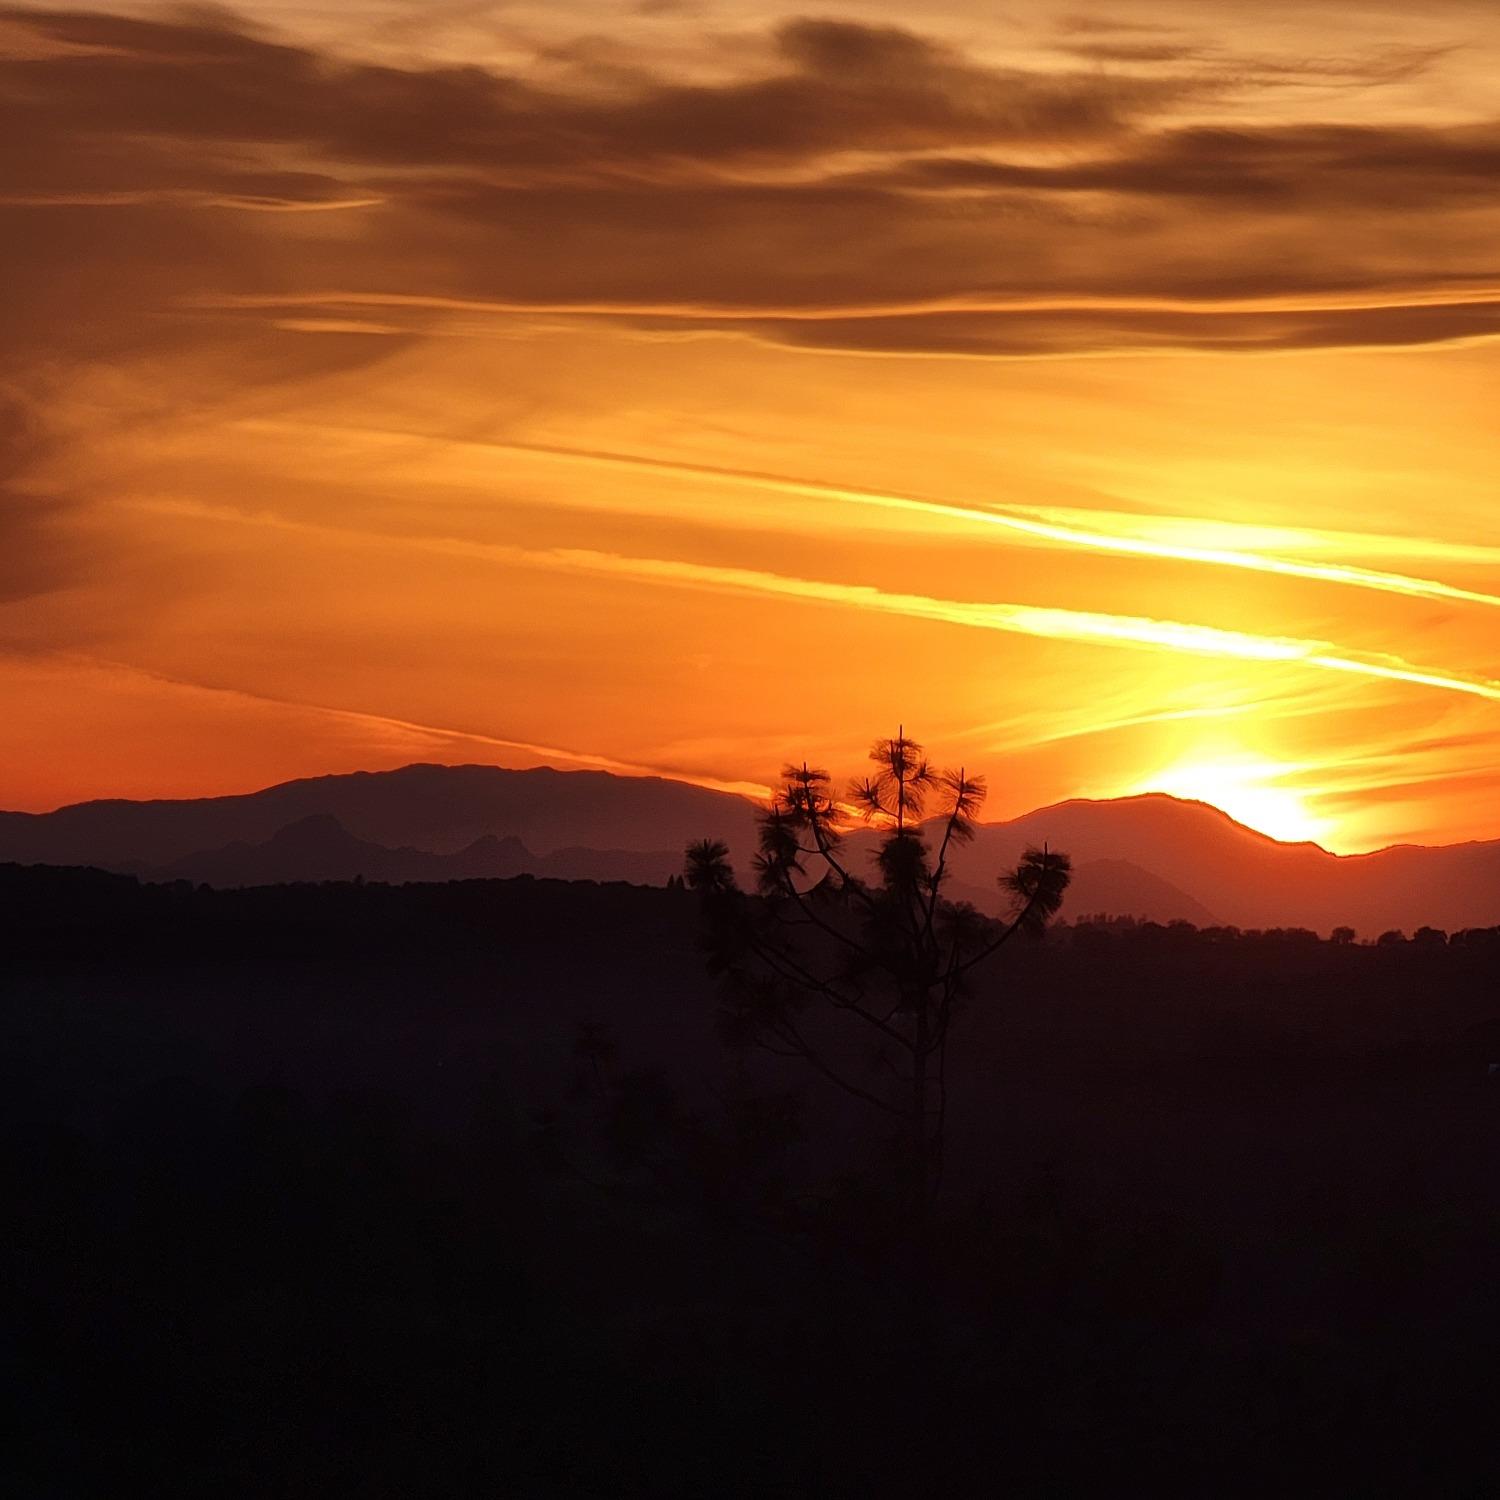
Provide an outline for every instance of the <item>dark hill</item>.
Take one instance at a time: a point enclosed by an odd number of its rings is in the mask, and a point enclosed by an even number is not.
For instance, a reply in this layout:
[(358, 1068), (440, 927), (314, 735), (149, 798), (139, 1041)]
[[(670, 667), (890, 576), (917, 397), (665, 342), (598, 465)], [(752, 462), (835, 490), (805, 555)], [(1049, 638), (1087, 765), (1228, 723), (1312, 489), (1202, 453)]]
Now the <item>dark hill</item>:
[[(0, 813), (0, 860), (103, 868), (239, 885), (271, 880), (367, 877), (392, 881), (500, 877), (521, 873), (658, 884), (679, 869), (683, 846), (705, 835), (724, 839), (745, 874), (755, 847), (756, 805), (741, 797), (659, 778), (626, 778), (605, 773), (414, 765), (397, 771), (300, 780), (242, 796), (183, 801), (83, 803), (46, 814)], [(996, 911), (995, 874), (1011, 867), (1027, 844), (1048, 842), (1072, 855), (1077, 876), (1067, 915), (1102, 913), (1253, 927), (1353, 927), (1370, 938), (1387, 929), (1486, 927), (1500, 921), (1500, 841), (1435, 848), (1399, 847), (1359, 856), (1339, 857), (1313, 844), (1282, 844), (1238, 824), (1216, 808), (1159, 794), (1105, 801), (1074, 800), (981, 828), (974, 843), (953, 856), (954, 893)], [(863, 833), (852, 838), (851, 858), (858, 862), (874, 840)]]
[(1103, 801), (1076, 800), (1033, 812), (1011, 822), (987, 825), (954, 862), (961, 878), (1012, 864), (1026, 844), (1046, 841), (1068, 852), (1077, 864), (1097, 860), (1123, 860), (1138, 864), (1190, 894), (1223, 921), (1244, 927), (1305, 926), (1324, 931), (1345, 923), (1372, 937), (1391, 927), (1411, 931), (1424, 924), (1446, 929), (1488, 926), (1500, 920), (1500, 841), (1431, 848), (1400, 846), (1362, 855), (1337, 856), (1312, 843), (1284, 844), (1238, 824), (1216, 808), (1159, 794)]
[(286, 826), (262, 844), (237, 841), (215, 850), (201, 851), (142, 874), (155, 881), (185, 880), (225, 888), (308, 882), (364, 880), (394, 883), (507, 879), (523, 875), (569, 880), (620, 881), (642, 885), (663, 885), (682, 865), (681, 851), (646, 851), (568, 848), (537, 856), (518, 837), (487, 834), (450, 855), (407, 846), (391, 848), (353, 835), (331, 814), (315, 814)]
[(754, 805), (737, 796), (659, 778), (620, 777), (601, 772), (417, 764), (389, 772), (351, 774), (293, 781), (245, 795), (178, 801), (102, 801), (77, 804), (46, 814), (0, 813), (0, 858), (24, 863), (91, 864), (120, 869), (153, 868), (237, 842), (266, 843), (288, 825), (317, 814), (334, 817), (352, 836), (391, 848), (408, 847), (439, 853), (458, 852), (486, 835), (518, 838), (539, 855), (567, 847), (653, 851), (675, 849), (714, 830), (743, 844), (752, 837)]
[[(12, 1495), (608, 1496), (1105, 1494), (1478, 1495), (1493, 1492), (1494, 1251), (1500, 1218), (1500, 1098), (1491, 1079), (1500, 932), (1459, 944), (1354, 945), (1117, 924), (1079, 927), (1007, 949), (977, 980), (946, 1070), (944, 1189), (935, 1211), (927, 1336), (913, 1340), (911, 1266), (891, 1219), (892, 1140), (884, 1119), (790, 1058), (726, 1050), (690, 891), (534, 880), (292, 885), (228, 891), (92, 871), (0, 866), (0, 1197), (0, 1385), (17, 1413), (0, 1468)], [(837, 1059), (875, 1080), (885, 1060), (854, 1036)], [(314, 823), (288, 836), (329, 848), (339, 833)]]

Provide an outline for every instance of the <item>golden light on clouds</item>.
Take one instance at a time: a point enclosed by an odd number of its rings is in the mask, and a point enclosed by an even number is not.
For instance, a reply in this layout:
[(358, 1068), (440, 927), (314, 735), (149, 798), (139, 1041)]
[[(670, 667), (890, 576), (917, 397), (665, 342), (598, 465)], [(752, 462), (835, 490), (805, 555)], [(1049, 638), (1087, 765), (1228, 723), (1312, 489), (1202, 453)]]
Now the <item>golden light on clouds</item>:
[(1500, 18), (1490, 4), (1440, 0), (1417, 13), (1358, 3), (973, 4), (830, 3), (809, 14), (746, 0), (688, 8), (591, 1), (436, 8), (398, 0), (325, 7), (283, 0), (237, 15), (140, 3), (99, 12), (0, 6), (0, 467), (0, 805), (37, 808), (91, 796), (193, 794), (416, 759), (591, 765), (756, 788), (793, 752), (852, 768), (869, 736), (898, 721), (990, 776), (996, 817), (1067, 797), (1159, 790), (1212, 802), (1266, 833), (1351, 850), (1393, 841), (1500, 837), (1500, 428), (1500, 118), (1493, 101)]

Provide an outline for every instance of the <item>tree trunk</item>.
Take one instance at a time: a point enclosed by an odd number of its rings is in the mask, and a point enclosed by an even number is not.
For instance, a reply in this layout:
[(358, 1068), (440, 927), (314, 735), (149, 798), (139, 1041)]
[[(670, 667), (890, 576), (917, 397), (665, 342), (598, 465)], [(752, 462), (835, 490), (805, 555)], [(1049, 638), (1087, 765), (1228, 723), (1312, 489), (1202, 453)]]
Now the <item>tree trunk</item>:
[[(914, 1012), (911, 1093), (909, 1099), (906, 1226), (902, 1259), (906, 1318), (904, 1367), (911, 1384), (906, 1394), (911, 1411), (922, 1411), (931, 1396), (932, 1362), (936, 1330), (931, 1235), (931, 1181), (932, 1159), (928, 1125), (930, 1019), (925, 1005), (919, 1002)], [(919, 1422), (919, 1446), (926, 1447), (925, 1423)]]
[(910, 1272), (914, 1297), (925, 1299), (925, 1289), (930, 1277), (931, 1144), (929, 1133), (929, 1019), (925, 1004), (918, 1004), (915, 1014), (909, 1128), (908, 1224), (911, 1241)]

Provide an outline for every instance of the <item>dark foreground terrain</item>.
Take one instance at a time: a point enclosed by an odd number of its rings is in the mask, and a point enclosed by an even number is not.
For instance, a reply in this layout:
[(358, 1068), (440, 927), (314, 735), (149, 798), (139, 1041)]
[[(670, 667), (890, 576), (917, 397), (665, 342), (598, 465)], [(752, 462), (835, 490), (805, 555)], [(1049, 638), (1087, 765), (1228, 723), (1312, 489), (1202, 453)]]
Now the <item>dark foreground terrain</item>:
[(1198, 1494), (1490, 1494), (1500, 1473), (1493, 1423), (1500, 1313), (1500, 1060), (1500, 932), (1373, 947), (1162, 928), (1087, 927), (1008, 949), (982, 982), (951, 1061), (950, 1144), (930, 1289), (913, 1296), (880, 1121), (791, 1063), (721, 1047), (688, 892), (525, 880), (400, 887), (355, 884), (218, 892), (82, 872), (1, 867), (0, 1380), (15, 1422), (2, 1459), (14, 1495), (1036, 1495), (1178, 1490)]

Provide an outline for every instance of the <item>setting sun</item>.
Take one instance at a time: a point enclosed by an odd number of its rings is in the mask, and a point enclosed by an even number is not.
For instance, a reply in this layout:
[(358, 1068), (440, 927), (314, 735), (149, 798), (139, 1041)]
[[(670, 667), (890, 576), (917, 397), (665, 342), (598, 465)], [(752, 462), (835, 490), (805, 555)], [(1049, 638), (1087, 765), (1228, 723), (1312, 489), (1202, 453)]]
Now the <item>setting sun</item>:
[(1500, 1157), (1500, 0), (0, 0), (0, 1194), (21, 1232), (0, 1233), (0, 1351), (26, 1416), (0, 1463), (0, 1493), (490, 1496), (1093, 1493), (1493, 1493)]
[(1140, 782), (1135, 792), (1157, 792), (1214, 805), (1242, 824), (1283, 842), (1327, 842), (1333, 826), (1310, 809), (1307, 793), (1285, 783), (1300, 767), (1247, 756), (1182, 761)]
[[(90, 797), (193, 797), (415, 761), (602, 767), (714, 785), (763, 786), (792, 751), (833, 767), (859, 763), (870, 728), (912, 723), (994, 784), (991, 819), (1138, 785), (1211, 802), (1264, 833), (1346, 851), (1500, 836), (1500, 544), (1494, 522), (1500, 322), (1491, 116), (1500, 37), (1494, 6), (1370, 7), (1352, 28), (1344, 0), (1236, 7), (1234, 25), (1185, 0), (1027, 0), (999, 11), (970, 0), (911, 10), (872, 0), (691, 5), (610, 0), (434, 7), (403, 0), (184, 9), (156, 0), (104, 0), (92, 11), (0, 5), (0, 106), (21, 152), (0, 153), (0, 286), (0, 807), (38, 812)], [(1225, 745), (1193, 738), (1205, 718), (1231, 731)]]

